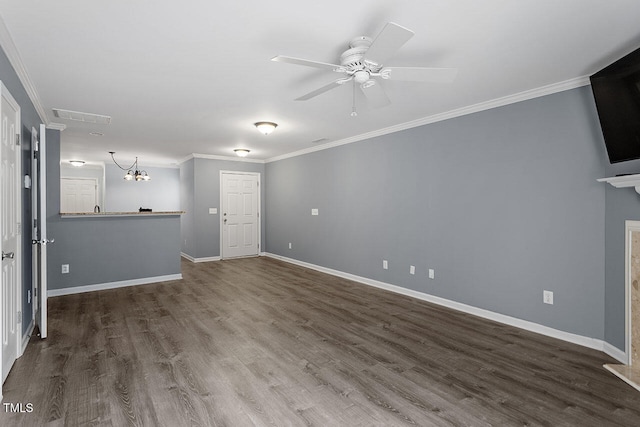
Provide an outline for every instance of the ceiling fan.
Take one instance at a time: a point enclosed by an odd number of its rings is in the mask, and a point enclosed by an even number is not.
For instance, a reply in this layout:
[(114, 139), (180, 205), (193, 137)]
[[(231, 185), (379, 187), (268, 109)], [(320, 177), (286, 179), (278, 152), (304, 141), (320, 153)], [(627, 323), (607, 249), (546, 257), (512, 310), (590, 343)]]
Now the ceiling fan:
[(342, 74), (340, 78), (295, 100), (300, 101), (305, 101), (351, 81), (354, 85), (354, 108), (351, 115), (355, 115), (355, 84), (359, 85), (367, 100), (374, 107), (380, 107), (390, 104), (390, 100), (380, 84), (381, 79), (389, 79), (402, 81), (444, 83), (453, 82), (457, 73), (457, 69), (453, 68), (395, 67), (386, 67), (382, 65), (390, 58), (413, 36), (415, 32), (389, 21), (375, 39), (365, 36), (361, 36), (354, 39), (349, 43), (349, 49), (342, 53), (340, 57), (340, 65), (284, 56), (275, 56), (272, 61), (294, 64), (330, 70)]

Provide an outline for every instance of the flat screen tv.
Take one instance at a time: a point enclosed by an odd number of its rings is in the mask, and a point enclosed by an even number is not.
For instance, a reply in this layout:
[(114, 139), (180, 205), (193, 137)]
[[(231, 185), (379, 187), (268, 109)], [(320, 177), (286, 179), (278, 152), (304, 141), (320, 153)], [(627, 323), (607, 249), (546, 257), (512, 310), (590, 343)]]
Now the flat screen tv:
[(638, 49), (613, 63), (590, 77), (592, 90), (594, 95), (599, 118), (610, 163), (616, 163), (640, 158), (640, 49)]

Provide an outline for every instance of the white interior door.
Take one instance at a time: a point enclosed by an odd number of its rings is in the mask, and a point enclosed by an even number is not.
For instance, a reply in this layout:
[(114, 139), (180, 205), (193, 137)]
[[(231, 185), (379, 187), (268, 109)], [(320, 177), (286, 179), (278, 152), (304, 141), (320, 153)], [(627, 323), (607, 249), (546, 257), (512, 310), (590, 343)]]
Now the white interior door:
[(226, 258), (258, 255), (259, 251), (260, 224), (259, 219), (260, 214), (259, 193), (259, 174), (247, 173), (221, 172), (222, 250), (222, 258)]
[(0, 85), (1, 98), (0, 115), (1, 124), (0, 149), (0, 167), (1, 171), (0, 194), (0, 247), (2, 255), (1, 268), (1, 304), (0, 324), (2, 344), (1, 348), (2, 368), (2, 383), (6, 379), (13, 364), (20, 353), (21, 325), (20, 311), (21, 273), (21, 207), (21, 165), (19, 140), (20, 120), (20, 110), (19, 106), (3, 85)]
[(61, 178), (61, 202), (60, 212), (75, 213), (79, 213), (94, 212), (95, 205), (98, 205), (97, 198), (97, 188), (98, 184), (96, 178)]
[(35, 127), (31, 127), (31, 214), (32, 212), (31, 220), (32, 256), (32, 296), (33, 300), (32, 311), (35, 324), (39, 323), (38, 319), (40, 304), (38, 296), (40, 287), (40, 251), (38, 242), (39, 240), (39, 210), (38, 206), (39, 196), (39, 162), (37, 158), (38, 154), (39, 142), (38, 131)]

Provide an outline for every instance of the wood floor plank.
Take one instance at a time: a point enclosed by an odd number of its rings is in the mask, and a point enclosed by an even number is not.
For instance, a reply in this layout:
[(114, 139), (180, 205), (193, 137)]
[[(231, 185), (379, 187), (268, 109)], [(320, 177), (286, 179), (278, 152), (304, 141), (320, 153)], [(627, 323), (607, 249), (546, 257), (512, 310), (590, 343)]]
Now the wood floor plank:
[(603, 353), (438, 306), (268, 258), (264, 257), (195, 264), (182, 262), (183, 280), (52, 298), (49, 302), (49, 337), (43, 341), (34, 336), (4, 384), (4, 402), (33, 404), (33, 413), (0, 413), (0, 425), (17, 426), (95, 425), (100, 426), (409, 426), (509, 426), (524, 425), (559, 426), (640, 426), (640, 393), (602, 368), (602, 364), (614, 361)]

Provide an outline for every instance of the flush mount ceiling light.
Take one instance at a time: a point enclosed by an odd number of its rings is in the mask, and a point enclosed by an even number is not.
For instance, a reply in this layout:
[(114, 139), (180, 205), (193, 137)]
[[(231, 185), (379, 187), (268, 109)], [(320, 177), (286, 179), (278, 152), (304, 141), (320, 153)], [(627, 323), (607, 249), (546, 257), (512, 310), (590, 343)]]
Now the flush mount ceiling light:
[(78, 160), (70, 160), (69, 163), (74, 166), (76, 167), (80, 167), (84, 165), (85, 163), (84, 161)]
[(255, 126), (258, 130), (259, 131), (265, 135), (267, 135), (273, 132), (278, 125), (276, 123), (272, 122), (257, 122), (253, 124), (255, 125)]
[(148, 181), (151, 179), (147, 172), (143, 170), (141, 172), (138, 168), (138, 158), (136, 157), (134, 162), (131, 166), (127, 167), (123, 167), (116, 162), (114, 156), (115, 152), (110, 151), (111, 156), (114, 163), (121, 169), (127, 171), (124, 177), (125, 180), (130, 181), (135, 179), (135, 181)]
[(250, 152), (250, 150), (246, 149), (235, 149), (234, 152), (240, 157), (246, 157)]

